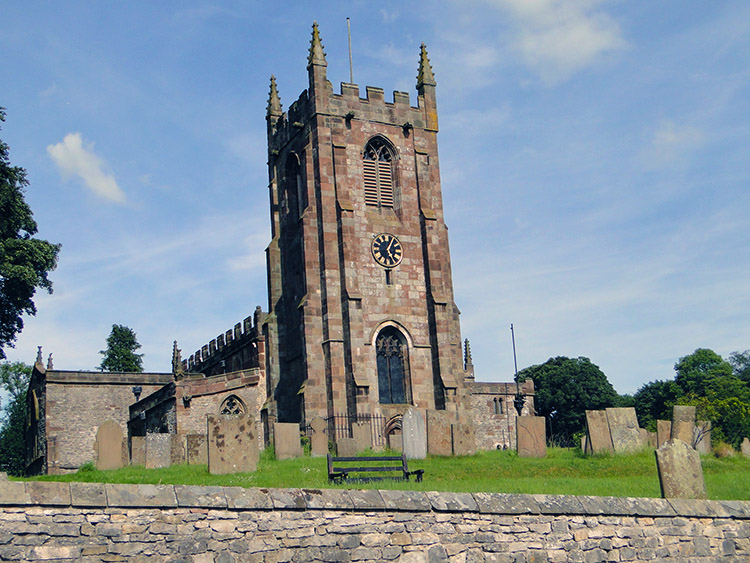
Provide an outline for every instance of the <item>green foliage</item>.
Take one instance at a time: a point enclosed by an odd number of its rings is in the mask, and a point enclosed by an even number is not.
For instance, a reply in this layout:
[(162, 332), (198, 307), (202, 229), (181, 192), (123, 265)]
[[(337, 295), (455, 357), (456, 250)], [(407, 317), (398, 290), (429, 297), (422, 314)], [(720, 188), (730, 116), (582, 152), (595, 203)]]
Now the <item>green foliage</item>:
[(696, 405), (697, 419), (702, 420), (708, 420), (712, 422), (711, 437), (713, 443), (724, 442), (729, 444), (735, 449), (739, 449), (741, 442), (745, 436), (750, 436), (750, 403), (735, 397), (713, 398), (690, 395), (682, 398), (680, 404)]
[[(48, 273), (56, 268), (60, 246), (32, 237), (37, 233), (38, 229), (31, 210), (24, 198), (24, 192), (28, 182), (25, 169), (11, 165), (9, 157), (9, 146), (0, 139), (0, 360), (5, 358), (4, 346), (12, 346), (23, 327), (22, 314), (36, 315), (36, 308), (32, 299), (38, 287), (52, 293), (52, 284), (48, 277)], [(5, 109), (0, 107), (0, 122), (5, 120)]]
[(734, 352), (730, 354), (729, 361), (732, 367), (734, 375), (750, 385), (750, 350), (746, 350), (743, 352)]
[(672, 416), (672, 409), (681, 395), (681, 391), (678, 385), (673, 381), (655, 381), (642, 385), (634, 395), (636, 412), (640, 426), (652, 431), (656, 431), (656, 424), (657, 420), (671, 420)]
[(708, 382), (719, 376), (732, 376), (732, 366), (718, 354), (709, 349), (696, 349), (692, 354), (682, 357), (674, 366), (676, 373), (675, 381), (682, 390), (683, 394), (694, 394), (700, 396), (705, 395)]
[(0, 422), (0, 470), (16, 476), (23, 475), (25, 470), (25, 431), (28, 414), (28, 409), (26, 400), (29, 378), (33, 368), (20, 362), (9, 363), (5, 362), (0, 365), (0, 384), (9, 397), (7, 404), (3, 404), (3, 413)]
[(142, 355), (134, 352), (142, 346), (137, 341), (136, 333), (130, 327), (114, 324), (107, 340), (107, 349), (100, 352), (104, 357), (99, 367), (100, 370), (111, 372), (143, 372)]
[[(430, 456), (425, 460), (409, 460), (409, 469), (425, 469), (423, 483), (386, 481), (356, 484), (356, 488), (467, 492), (493, 492), (527, 494), (569, 494), (602, 496), (661, 497), (655, 459), (652, 450), (631, 455), (583, 456), (577, 450), (549, 448), (547, 458), (519, 458), (514, 451), (489, 451), (461, 457)], [(160, 469), (146, 469), (142, 467), (128, 467), (111, 471), (89, 470), (67, 475), (34, 477), (39, 480), (132, 483), (153, 483), (250, 487), (351, 488), (352, 484), (335, 486), (327, 482), (326, 458), (304, 457), (280, 461), (269, 455), (261, 455), (256, 472), (225, 475), (210, 475), (205, 465), (181, 465)], [(701, 460), (710, 499), (750, 500), (750, 459), (740, 456), (724, 459), (703, 456)]]
[(518, 374), (519, 381), (529, 378), (534, 380), (536, 394), (535, 403), (537, 414), (547, 419), (547, 432), (549, 437), (555, 436), (555, 442), (565, 445), (573, 445), (573, 436), (585, 428), (585, 411), (607, 408), (615, 405), (618, 400), (618, 395), (602, 371), (586, 357), (572, 359), (565, 357), (550, 358), (545, 364), (527, 367)]

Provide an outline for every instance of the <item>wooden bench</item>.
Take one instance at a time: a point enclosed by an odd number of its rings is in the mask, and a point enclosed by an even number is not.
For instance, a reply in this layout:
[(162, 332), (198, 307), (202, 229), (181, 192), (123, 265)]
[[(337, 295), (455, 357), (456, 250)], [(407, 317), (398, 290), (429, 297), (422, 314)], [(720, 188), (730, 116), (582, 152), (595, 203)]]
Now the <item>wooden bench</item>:
[[(415, 476), (417, 482), (421, 482), (424, 470), (409, 471), (406, 456), (345, 457), (335, 457), (328, 453), (327, 457), (329, 482), (341, 483), (345, 481), (354, 482), (370, 482), (388, 479), (409, 481), (411, 476)], [(370, 474), (379, 472), (390, 473), (391, 475), (378, 476)], [(368, 474), (351, 478), (350, 474)]]

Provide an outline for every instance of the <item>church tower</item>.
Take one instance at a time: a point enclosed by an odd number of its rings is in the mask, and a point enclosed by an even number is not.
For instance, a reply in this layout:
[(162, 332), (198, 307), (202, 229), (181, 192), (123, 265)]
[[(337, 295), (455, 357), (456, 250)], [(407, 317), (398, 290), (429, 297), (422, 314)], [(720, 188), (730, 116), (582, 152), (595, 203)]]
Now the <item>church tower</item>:
[(392, 102), (385, 100), (383, 89), (367, 86), (364, 98), (356, 84), (344, 83), (336, 94), (327, 78), (327, 62), (318, 28), (314, 23), (308, 58), (309, 88), (283, 113), (275, 78), (271, 77), (267, 116), (269, 181), (272, 239), (267, 249), (269, 312), (264, 327), (266, 337), (268, 398), (265, 408), (266, 422), (308, 422), (315, 416), (378, 414), (388, 419), (413, 406), (419, 409), (461, 411), (467, 401), (458, 309), (454, 303), (448, 235), (443, 215), (437, 143), (436, 83), (424, 44), (419, 53), (416, 105), (411, 105), (408, 93), (394, 91)]

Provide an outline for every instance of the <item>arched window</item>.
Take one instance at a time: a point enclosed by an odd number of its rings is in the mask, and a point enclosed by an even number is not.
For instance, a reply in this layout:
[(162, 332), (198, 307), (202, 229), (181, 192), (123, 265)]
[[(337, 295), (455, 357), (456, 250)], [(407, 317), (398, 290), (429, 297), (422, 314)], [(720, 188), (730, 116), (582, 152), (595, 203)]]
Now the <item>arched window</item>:
[(376, 348), (379, 394), (379, 400), (381, 404), (405, 404), (410, 402), (410, 392), (408, 354), (408, 347), (402, 334), (393, 327), (386, 327), (381, 331), (376, 340)]
[(393, 174), (394, 155), (392, 150), (383, 138), (375, 137), (366, 144), (363, 156), (365, 203), (369, 206), (394, 208), (394, 189)]
[(244, 404), (240, 398), (234, 395), (231, 395), (225, 399), (221, 405), (219, 413), (223, 415), (241, 415), (246, 413)]

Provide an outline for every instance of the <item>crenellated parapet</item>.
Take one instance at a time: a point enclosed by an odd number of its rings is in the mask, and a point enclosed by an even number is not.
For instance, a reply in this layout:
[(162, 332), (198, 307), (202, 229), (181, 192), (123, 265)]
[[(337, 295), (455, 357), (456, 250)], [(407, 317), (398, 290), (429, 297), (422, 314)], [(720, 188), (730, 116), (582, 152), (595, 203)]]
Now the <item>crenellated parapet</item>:
[(265, 361), (265, 350), (262, 329), (265, 314), (258, 305), (252, 316), (248, 316), (242, 323), (238, 323), (200, 348), (186, 360), (182, 361), (183, 369), (186, 373), (202, 373), (206, 376), (259, 367), (263, 368)]

